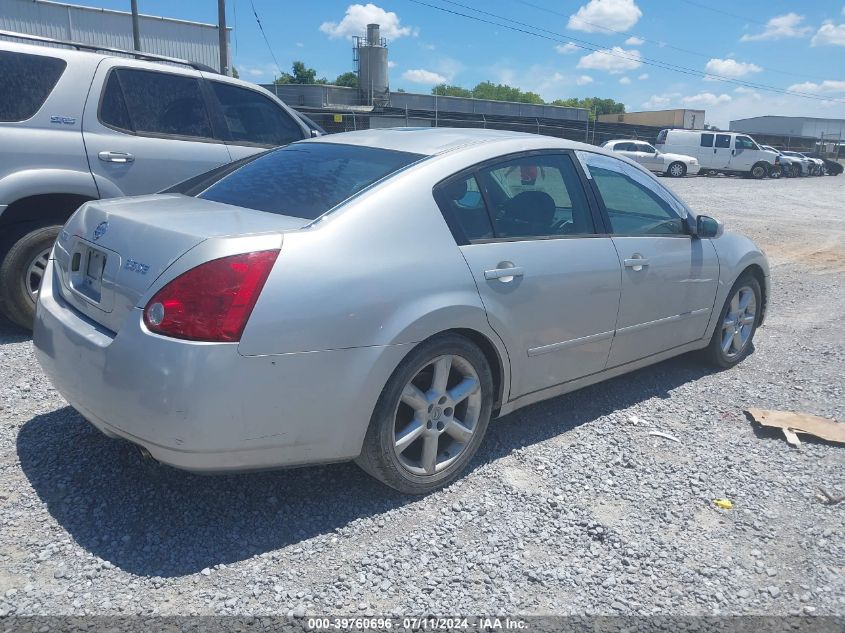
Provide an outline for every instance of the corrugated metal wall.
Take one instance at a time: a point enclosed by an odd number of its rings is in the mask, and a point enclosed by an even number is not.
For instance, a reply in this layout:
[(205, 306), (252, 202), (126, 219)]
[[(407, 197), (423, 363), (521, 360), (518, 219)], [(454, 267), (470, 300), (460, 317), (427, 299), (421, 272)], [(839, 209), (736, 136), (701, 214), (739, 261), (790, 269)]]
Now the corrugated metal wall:
[[(0, 0), (0, 29), (129, 50), (133, 48), (131, 13), (78, 6), (41, 0)], [(218, 30), (215, 25), (176, 20), (154, 16), (140, 15), (139, 22), (142, 48), (144, 52), (181, 58), (205, 64), (215, 69), (219, 68)]]

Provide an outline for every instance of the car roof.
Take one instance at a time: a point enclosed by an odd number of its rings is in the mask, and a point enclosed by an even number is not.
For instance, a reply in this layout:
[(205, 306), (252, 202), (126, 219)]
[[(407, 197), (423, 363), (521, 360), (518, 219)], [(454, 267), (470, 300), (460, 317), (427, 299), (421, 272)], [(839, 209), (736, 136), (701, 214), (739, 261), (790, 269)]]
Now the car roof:
[(604, 146), (611, 143), (624, 142), (639, 143), (648, 144), (652, 144), (651, 142), (646, 140), (640, 139), (615, 139), (604, 142)]
[(588, 149), (595, 152), (597, 147), (564, 139), (527, 133), (488, 129), (400, 127), (400, 128), (373, 129), (333, 134), (319, 138), (300, 141), (305, 143), (318, 142), (357, 145), (397, 151), (402, 151), (431, 156), (477, 145), (510, 141), (515, 142), (527, 149), (557, 148), (562, 149)]

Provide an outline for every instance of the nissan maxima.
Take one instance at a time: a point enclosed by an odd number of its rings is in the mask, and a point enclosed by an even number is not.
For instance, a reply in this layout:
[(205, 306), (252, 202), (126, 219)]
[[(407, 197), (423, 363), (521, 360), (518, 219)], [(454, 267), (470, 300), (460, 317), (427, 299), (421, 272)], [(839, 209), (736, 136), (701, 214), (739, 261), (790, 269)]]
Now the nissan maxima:
[(55, 387), (77, 411), (105, 434), (131, 441), (160, 462), (191, 471), (223, 472), (352, 460), (386, 484), (406, 493), (424, 493), (450, 482), (466, 468), (482, 441), (490, 418), (694, 350), (722, 369), (736, 365), (749, 353), (769, 296), (769, 270), (765, 256), (748, 238), (724, 231), (718, 220), (696, 213), (641, 166), (600, 148), (549, 137), (488, 130), (396, 129), (353, 132), (300, 141), (194, 178), (162, 194), (85, 203), (64, 226), (49, 259), (37, 306), (33, 337), (38, 359)]

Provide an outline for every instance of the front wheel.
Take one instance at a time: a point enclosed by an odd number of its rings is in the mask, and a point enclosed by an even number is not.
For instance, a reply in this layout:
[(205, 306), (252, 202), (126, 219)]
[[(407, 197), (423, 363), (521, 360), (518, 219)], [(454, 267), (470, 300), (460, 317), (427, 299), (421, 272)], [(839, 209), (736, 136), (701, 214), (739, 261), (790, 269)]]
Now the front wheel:
[(753, 276), (745, 272), (737, 281), (732, 288), (724, 305), (709, 345), (704, 351), (708, 359), (715, 366), (725, 368), (733, 367), (746, 357), (750, 350), (755, 332), (760, 320), (762, 292), (758, 280)]
[(770, 169), (769, 176), (774, 179), (779, 179), (783, 175), (781, 167), (778, 165), (779, 166), (775, 166)]
[(36, 229), (21, 236), (12, 246), (0, 264), (0, 305), (5, 316), (18, 325), (28, 330), (32, 330), (37, 298), (51, 250), (61, 228), (60, 226), (48, 226)]
[(488, 426), (494, 397), (492, 374), (484, 354), (470, 341), (459, 335), (445, 334), (428, 340), (412, 351), (393, 373), (377, 402), (357, 464), (374, 477), (403, 493), (426, 494), (451, 482), (463, 471), (478, 449)]
[(751, 177), (755, 179), (763, 179), (767, 174), (768, 170), (765, 164), (759, 163), (753, 166), (750, 173)]
[(686, 175), (687, 169), (685, 164), (677, 161), (670, 164), (667, 170), (667, 174), (672, 177), (682, 177)]

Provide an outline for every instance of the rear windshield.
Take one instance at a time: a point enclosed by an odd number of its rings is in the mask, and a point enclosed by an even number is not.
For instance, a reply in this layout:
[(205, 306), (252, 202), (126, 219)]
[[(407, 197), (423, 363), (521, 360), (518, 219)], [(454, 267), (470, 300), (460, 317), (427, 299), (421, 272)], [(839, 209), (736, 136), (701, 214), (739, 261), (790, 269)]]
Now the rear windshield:
[(423, 157), (417, 154), (366, 147), (339, 144), (310, 142), (292, 144), (266, 154), (223, 177), (197, 197), (209, 200), (284, 215), (308, 219), (315, 219), (363, 189)]

